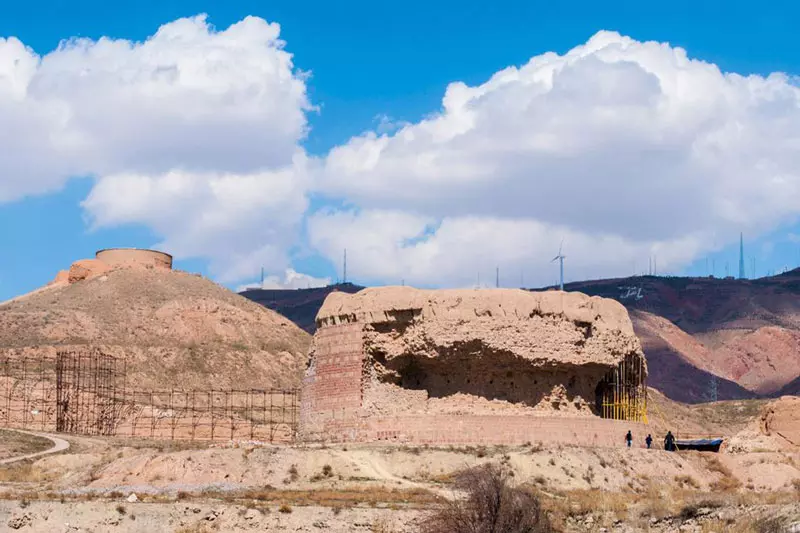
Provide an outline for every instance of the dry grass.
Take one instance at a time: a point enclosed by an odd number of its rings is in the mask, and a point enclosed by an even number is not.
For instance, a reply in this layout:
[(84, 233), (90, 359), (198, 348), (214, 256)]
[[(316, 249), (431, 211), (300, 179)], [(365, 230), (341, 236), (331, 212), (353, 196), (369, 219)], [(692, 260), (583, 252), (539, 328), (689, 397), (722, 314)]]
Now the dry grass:
[(590, 514), (602, 514), (609, 513), (624, 518), (630, 505), (635, 500), (636, 494), (626, 492), (620, 493), (603, 491), (598, 489), (580, 490), (547, 494), (535, 488), (530, 488), (532, 492), (540, 498), (543, 510), (547, 512), (555, 524), (563, 522), (569, 517), (575, 517)]
[(731, 522), (717, 520), (707, 521), (703, 526), (703, 533), (707, 533), (723, 531), (727, 533), (786, 533), (790, 521), (786, 517), (778, 516), (768, 516), (753, 518), (744, 517)]
[(720, 475), (720, 479), (713, 482), (710, 485), (711, 490), (717, 492), (732, 492), (738, 490), (742, 485), (741, 481), (733, 475), (729, 468), (722, 464), (718, 457), (705, 454), (700, 454), (705, 463), (706, 470)]
[(0, 467), (0, 482), (11, 483), (26, 483), (48, 481), (53, 478), (53, 474), (42, 469), (29, 462), (20, 462)]
[[(650, 518), (663, 519), (667, 518), (686, 519), (696, 517), (701, 509), (731, 508), (729, 509), (788, 505), (797, 502), (797, 493), (793, 491), (756, 493), (750, 492), (704, 492), (681, 486), (668, 486), (650, 481), (643, 490), (613, 493), (597, 489), (547, 492), (534, 488), (530, 489), (540, 497), (543, 508), (551, 518), (554, 524), (564, 523), (569, 517), (576, 518), (588, 515), (598, 517), (611, 517), (611, 521), (618, 519), (639, 530), (648, 530)], [(759, 529), (762, 525), (772, 523), (767, 520), (744, 520), (745, 526), (739, 526), (737, 517), (737, 528), (720, 521), (708, 520), (703, 522), (710, 524), (705, 531), (717, 533), (721, 531), (736, 533), (777, 533), (778, 530)]]
[(196, 440), (169, 440), (142, 438), (118, 437), (108, 437), (107, 441), (114, 449), (125, 448), (132, 448), (138, 450), (152, 450), (165, 453), (192, 450), (208, 449), (214, 442), (210, 441)]
[(362, 505), (374, 506), (381, 503), (413, 508), (429, 508), (440, 500), (435, 494), (423, 489), (390, 489), (379, 487), (372, 487), (361, 489), (355, 489), (279, 490), (270, 488), (220, 493), (206, 491), (202, 493), (202, 497), (217, 497), (229, 502), (235, 502), (243, 500), (286, 503), (298, 506), (306, 506), (315, 505), (336, 508), (347, 508)]
[(321, 473), (316, 474), (310, 478), (310, 482), (316, 482), (332, 478), (333, 476), (333, 468), (327, 464), (323, 466)]
[(742, 487), (742, 483), (736, 477), (730, 476), (732, 477), (723, 477), (718, 480), (711, 483), (710, 486), (711, 489), (716, 492), (732, 492), (737, 490)]
[(384, 519), (376, 519), (370, 526), (370, 533), (393, 533), (394, 529), (390, 526), (388, 520)]
[(0, 459), (4, 459), (17, 456), (37, 453), (49, 449), (54, 444), (48, 439), (33, 435), (26, 434), (11, 430), (0, 429)]
[(699, 482), (689, 475), (679, 475), (674, 477), (674, 481), (681, 487), (686, 487), (696, 489), (700, 488)]
[[(144, 503), (171, 503), (196, 499), (217, 499), (229, 503), (262, 508), (265, 502), (295, 506), (316, 506), (329, 507), (335, 510), (360, 506), (375, 506), (382, 504), (395, 508), (420, 509), (429, 509), (435, 507), (442, 500), (434, 494), (424, 489), (392, 489), (377, 487), (360, 489), (331, 490), (281, 490), (269, 488), (239, 491), (220, 491), (210, 490), (194, 493), (182, 491), (175, 496), (167, 493), (153, 494), (139, 494), (139, 500)], [(90, 492), (78, 494), (63, 494), (55, 492), (31, 491), (0, 491), (0, 499), (8, 501), (59, 501), (63, 503), (72, 502), (105, 501), (118, 503), (119, 493)]]
[(184, 526), (176, 529), (174, 533), (211, 533), (212, 531), (208, 525), (201, 523), (195, 523), (195, 524)]

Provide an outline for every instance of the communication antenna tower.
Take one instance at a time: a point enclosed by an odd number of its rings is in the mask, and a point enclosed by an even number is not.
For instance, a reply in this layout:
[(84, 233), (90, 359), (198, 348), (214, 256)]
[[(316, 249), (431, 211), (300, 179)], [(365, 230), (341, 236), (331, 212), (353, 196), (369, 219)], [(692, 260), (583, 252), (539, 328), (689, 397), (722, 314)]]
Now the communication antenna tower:
[(496, 267), (496, 288), (499, 288), (499, 267), (500, 266)]
[(739, 279), (743, 279), (746, 277), (745, 272), (744, 252), (743, 245), (743, 233), (740, 233), (740, 247), (739, 270)]
[(260, 281), (261, 287), (263, 290), (264, 282), (264, 268), (262, 265), (261, 270), (261, 276)]
[(343, 283), (346, 284), (347, 282), (347, 252), (345, 247), (344, 251), (343, 260)]

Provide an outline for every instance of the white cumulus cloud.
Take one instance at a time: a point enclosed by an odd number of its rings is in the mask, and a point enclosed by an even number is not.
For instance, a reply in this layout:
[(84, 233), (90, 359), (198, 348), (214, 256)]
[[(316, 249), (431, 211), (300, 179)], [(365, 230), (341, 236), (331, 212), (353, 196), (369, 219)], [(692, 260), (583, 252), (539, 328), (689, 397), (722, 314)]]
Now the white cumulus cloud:
[(495, 264), (517, 280), (523, 274), (527, 284), (554, 282), (558, 267), (549, 263), (564, 238), (568, 278), (620, 275), (646, 271), (649, 258), (656, 255), (659, 271), (677, 270), (721, 242), (733, 242), (741, 231), (753, 236), (795, 220), (800, 209), (800, 91), (787, 75), (749, 76), (722, 72), (715, 65), (687, 57), (686, 51), (663, 43), (641, 42), (605, 30), (562, 56), (552, 53), (536, 56), (523, 66), (504, 68), (479, 87), (452, 82), (444, 94), (441, 111), (391, 133), (366, 132), (329, 152), (316, 185), (328, 195), (356, 205), (350, 211), (319, 211), (309, 222), (310, 241), (333, 260), (347, 247), (355, 274), (366, 280), (405, 279), (415, 283), (448, 285), (473, 284), (479, 270), (493, 278)]
[(14, 38), (0, 39), (0, 156), (0, 201), (12, 201), (25, 195), (53, 191), (73, 176), (93, 176), (97, 183), (83, 205), (92, 224), (97, 227), (134, 223), (147, 225), (164, 239), (160, 245), (178, 257), (203, 257), (211, 259), (211, 272), (224, 282), (253, 276), (263, 264), (280, 273), (289, 265), (287, 250), (295, 242), (306, 205), (307, 159), (300, 144), (307, 132), (306, 113), (313, 109), (307, 97), (306, 74), (298, 71), (279, 37), (279, 26), (251, 16), (219, 32), (208, 24), (204, 15), (169, 22), (142, 43), (104, 38), (98, 40), (74, 39), (62, 42), (57, 49), (41, 57)]
[[(177, 256), (208, 258), (212, 275), (229, 284), (253, 278), (266, 265), (275, 287), (315, 282), (291, 271), (291, 250), (309, 245), (338, 265), (343, 248), (347, 248), (349, 277), (362, 282), (451, 286), (492, 285), (498, 265), (502, 285), (555, 283), (558, 269), (551, 261), (563, 239), (567, 279), (643, 273), (654, 256), (660, 272), (676, 270), (744, 233), (750, 239), (796, 220), (800, 207), (800, 90), (789, 75), (756, 76), (727, 73), (668, 44), (637, 41), (606, 30), (565, 54), (545, 53), (518, 67), (503, 68), (477, 87), (454, 81), (446, 88), (440, 109), (414, 124), (380, 117), (374, 130), (345, 141), (322, 157), (308, 157), (302, 146), (308, 131), (307, 114), (315, 110), (307, 94), (308, 75), (296, 68), (276, 25), (252, 16), (219, 31), (202, 16), (171, 21), (144, 41), (67, 39), (56, 50), (40, 56), (13, 36), (0, 42), (0, 203), (56, 190), (73, 176), (92, 176), (95, 186), (82, 204), (93, 228), (142, 223), (158, 234), (163, 248)], [(309, 214), (309, 192), (319, 193), (334, 205)]]

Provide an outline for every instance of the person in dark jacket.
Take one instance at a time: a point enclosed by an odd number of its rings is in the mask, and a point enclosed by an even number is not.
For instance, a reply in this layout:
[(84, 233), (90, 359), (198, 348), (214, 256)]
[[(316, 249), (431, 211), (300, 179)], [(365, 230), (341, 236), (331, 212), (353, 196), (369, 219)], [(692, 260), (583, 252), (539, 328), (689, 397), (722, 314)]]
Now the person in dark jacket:
[(675, 451), (675, 441), (674, 437), (671, 432), (669, 430), (664, 440), (665, 450), (670, 451)]
[(649, 449), (651, 448), (652, 440), (653, 440), (650, 434), (648, 434), (645, 440), (647, 449)]
[(626, 435), (625, 438), (625, 439), (627, 443), (627, 447), (631, 447), (631, 444), (633, 439), (631, 431), (629, 430)]

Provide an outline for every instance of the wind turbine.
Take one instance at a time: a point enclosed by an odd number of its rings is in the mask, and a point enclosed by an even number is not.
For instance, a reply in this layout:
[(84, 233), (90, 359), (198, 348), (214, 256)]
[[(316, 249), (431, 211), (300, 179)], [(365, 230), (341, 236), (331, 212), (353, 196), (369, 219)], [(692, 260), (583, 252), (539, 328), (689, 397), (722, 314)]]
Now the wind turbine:
[(558, 255), (554, 257), (551, 261), (551, 263), (559, 259), (560, 271), (560, 277), (559, 286), (561, 291), (565, 290), (564, 289), (563, 282), (563, 263), (565, 256), (562, 255), (563, 239), (562, 240), (559, 249)]

